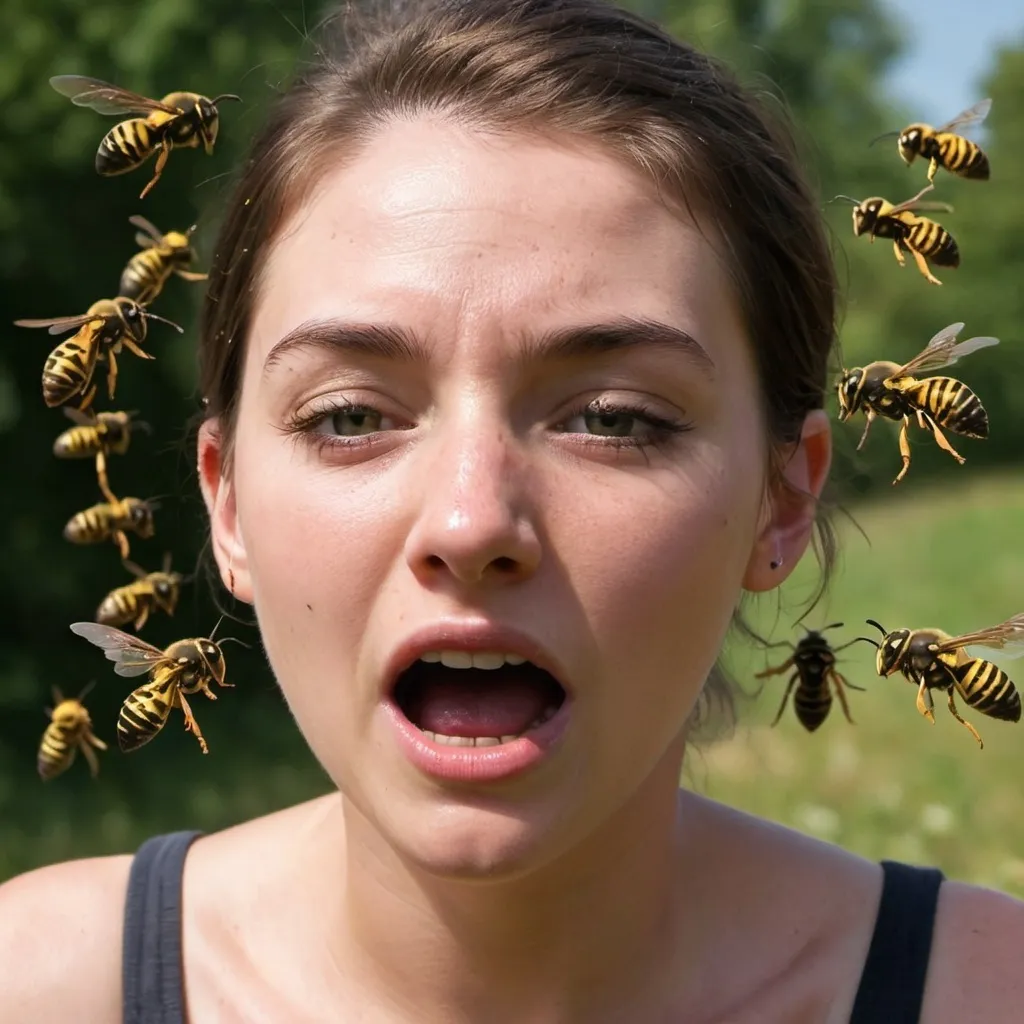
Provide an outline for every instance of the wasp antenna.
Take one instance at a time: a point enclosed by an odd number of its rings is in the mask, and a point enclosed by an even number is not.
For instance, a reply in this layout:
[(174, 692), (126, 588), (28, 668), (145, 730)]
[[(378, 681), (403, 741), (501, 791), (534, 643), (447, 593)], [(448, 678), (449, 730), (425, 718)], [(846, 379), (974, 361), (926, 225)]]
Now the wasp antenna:
[(151, 426), (148, 422), (140, 420), (133, 420), (132, 423), (133, 428), (138, 429), (142, 429), (147, 435), (152, 436), (153, 431)]
[(871, 619), (866, 619), (867, 624), (871, 625), (878, 629), (883, 636), (887, 635), (888, 631), (879, 623), (875, 620)]
[(222, 614), (215, 625), (213, 629), (209, 635), (208, 639), (212, 640), (221, 624), (225, 616)]
[[(55, 707), (61, 703), (64, 699), (61, 689), (55, 685), (51, 685), (51, 692)], [(52, 708), (50, 711), (52, 715)]]
[(882, 133), (871, 140), (868, 145), (869, 148), (879, 141), (886, 138), (897, 136), (901, 133), (900, 128)]
[(247, 649), (251, 649), (251, 645), (248, 644), (238, 638), (232, 637), (226, 637), (217, 642), (221, 645), (232, 641), (237, 643)]
[(866, 642), (870, 644), (877, 649), (880, 645), (878, 642), (871, 638), (863, 637), (857, 637), (850, 641), (850, 644), (861, 641)]
[(166, 551), (163, 558), (162, 567), (162, 571), (166, 573), (169, 571), (172, 563), (172, 554), (170, 551)]
[(148, 309), (143, 309), (143, 315), (150, 319), (153, 319), (170, 325), (180, 333), (184, 333), (184, 329), (176, 323), (159, 315), (151, 313)]
[(96, 684), (96, 680), (94, 678), (85, 686), (76, 699), (80, 702), (89, 694)]
[(221, 102), (225, 100), (232, 100), (241, 102), (241, 97), (235, 94), (222, 94), (215, 97), (211, 100), (211, 104), (216, 107)]
[(861, 201), (845, 195), (840, 194), (833, 197), (826, 205), (828, 205), (838, 200), (843, 200), (856, 206), (860, 205)]

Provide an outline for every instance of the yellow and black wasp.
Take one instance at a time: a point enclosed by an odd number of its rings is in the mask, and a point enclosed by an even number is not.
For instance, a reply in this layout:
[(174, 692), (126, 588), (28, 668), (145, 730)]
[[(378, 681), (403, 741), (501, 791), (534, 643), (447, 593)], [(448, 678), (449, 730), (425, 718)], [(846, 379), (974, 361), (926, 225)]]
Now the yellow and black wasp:
[(945, 327), (932, 338), (925, 349), (903, 365), (888, 361), (878, 361), (850, 370), (844, 370), (836, 385), (839, 404), (839, 420), (845, 421), (858, 411), (865, 411), (867, 421), (857, 449), (863, 448), (872, 423), (877, 416), (902, 422), (899, 437), (902, 467), (893, 484), (900, 482), (908, 471), (910, 462), (908, 431), (911, 417), (915, 417), (920, 427), (931, 430), (936, 442), (962, 465), (965, 460), (944, 437), (941, 427), (963, 436), (979, 439), (988, 438), (989, 424), (987, 413), (979, 398), (963, 383), (951, 377), (942, 376), (919, 379), (915, 375), (953, 365), (961, 358), (979, 349), (999, 344), (997, 338), (984, 336), (971, 338), (958, 343), (956, 339), (965, 326), (961, 321)]
[(141, 230), (136, 234), (136, 243), (142, 248), (128, 262), (120, 278), (119, 295), (129, 297), (146, 306), (158, 296), (169, 277), (174, 274), (185, 280), (194, 282), (206, 280), (208, 275), (189, 271), (188, 267), (196, 256), (189, 242), (196, 225), (184, 232), (172, 231), (163, 234), (146, 218), (136, 215), (128, 220)]
[(82, 702), (94, 684), (90, 683), (77, 698), (64, 699), (58, 687), (53, 687), (54, 709), (45, 709), (50, 718), (50, 723), (44, 732), (37, 756), (37, 772), (45, 782), (68, 770), (79, 749), (88, 763), (92, 777), (96, 777), (100, 768), (93, 748), (106, 751), (107, 745), (93, 734), (90, 716)]
[(169, 551), (165, 556), (161, 570), (148, 573), (136, 564), (126, 561), (125, 566), (136, 578), (133, 582), (113, 590), (104, 598), (97, 610), (96, 622), (110, 626), (122, 626), (134, 621), (134, 628), (137, 632), (143, 627), (149, 616), (154, 610), (161, 610), (169, 616), (173, 616), (180, 593), (180, 588), (187, 578), (179, 573), (170, 571), (171, 557)]
[(960, 264), (959, 249), (953, 236), (936, 221), (918, 215), (915, 211), (930, 210), (952, 212), (952, 207), (945, 203), (922, 202), (921, 197), (935, 187), (929, 184), (912, 198), (896, 205), (881, 197), (858, 200), (841, 194), (835, 197), (853, 204), (853, 226), (855, 237), (867, 233), (872, 243), (876, 237), (892, 239), (895, 257), (902, 267), (905, 263), (903, 251), (910, 252), (923, 276), (930, 282), (938, 285), (942, 283), (931, 273), (928, 264), (929, 260), (937, 266), (955, 268)]
[(992, 99), (986, 98), (960, 113), (956, 117), (936, 128), (924, 123), (912, 123), (900, 131), (883, 133), (871, 142), (896, 135), (898, 154), (908, 166), (919, 156), (929, 161), (927, 180), (931, 183), (940, 167), (957, 176), (977, 180), (989, 180), (990, 168), (988, 157), (981, 148), (958, 132), (981, 123), (988, 116), (992, 103)]
[(99, 486), (107, 501), (113, 503), (118, 501), (110, 489), (106, 471), (106, 457), (113, 454), (123, 455), (129, 447), (133, 430), (140, 428), (149, 431), (147, 423), (135, 419), (136, 413), (128, 411), (104, 412), (96, 413), (91, 410), (84, 412), (65, 405), (64, 412), (75, 425), (62, 432), (53, 443), (53, 454), (60, 458), (82, 458), (95, 457)]
[(148, 674), (148, 681), (132, 691), (122, 705), (117, 724), (118, 743), (121, 751), (130, 752), (150, 741), (166, 724), (172, 708), (180, 708), (184, 716), (186, 729), (195, 735), (204, 754), (208, 753), (208, 748), (185, 697), (202, 691), (211, 701), (218, 699), (209, 686), (214, 682), (223, 687), (234, 686), (225, 681), (226, 665), (220, 645), (211, 638), (196, 638), (180, 640), (161, 650), (132, 635), (108, 626), (91, 622), (76, 622), (70, 627), (73, 632), (104, 650), (106, 657), (115, 663), (115, 673), (125, 678)]
[(156, 100), (139, 95), (121, 87), (90, 77), (75, 75), (62, 75), (50, 78), (51, 86), (78, 106), (87, 107), (103, 115), (137, 114), (142, 115), (121, 121), (104, 136), (96, 153), (95, 168), (101, 176), (114, 176), (134, 170), (159, 150), (154, 176), (142, 191), (140, 198), (144, 198), (160, 178), (172, 148), (196, 148), (202, 145), (207, 155), (212, 154), (219, 130), (219, 104), (226, 100), (240, 101), (239, 95), (223, 94), (211, 99), (194, 92), (176, 91)]
[(950, 713), (971, 732), (982, 748), (983, 743), (977, 730), (960, 716), (954, 703), (954, 692), (959, 693), (967, 705), (993, 718), (1014, 722), (1021, 718), (1021, 701), (1019, 693), (1005, 671), (991, 661), (979, 656), (972, 648), (1002, 649), (1011, 645), (1015, 657), (1024, 654), (1024, 612), (996, 626), (955, 637), (935, 628), (912, 630), (904, 628), (888, 631), (876, 620), (866, 620), (883, 634), (880, 643), (868, 637), (858, 638), (876, 646), (876, 672), (884, 678), (898, 671), (918, 687), (916, 706), (920, 713), (934, 723), (932, 690), (947, 691)]
[(107, 384), (109, 397), (113, 400), (117, 376), (116, 354), (120, 353), (123, 346), (141, 358), (149, 360), (155, 358), (140, 347), (147, 335), (148, 320), (153, 319), (169, 324), (182, 334), (184, 330), (177, 324), (149, 312), (131, 298), (117, 297), (96, 301), (84, 315), (47, 319), (25, 319), (14, 321), (17, 326), (32, 328), (47, 328), (50, 335), (58, 335), (73, 329), (77, 332), (52, 351), (45, 363), (42, 378), (43, 398), (49, 408), (59, 406), (77, 395), (83, 396), (79, 409), (84, 410), (91, 405), (96, 389), (90, 386), (98, 362), (108, 360)]
[(791, 693), (797, 718), (807, 731), (813, 732), (825, 721), (832, 707), (834, 689), (848, 723), (853, 724), (843, 688), (859, 690), (864, 688), (851, 683), (837, 671), (835, 654), (856, 641), (851, 641), (836, 648), (832, 647), (823, 634), (828, 630), (844, 626), (842, 622), (830, 624), (819, 630), (805, 629), (805, 636), (795, 645), (787, 641), (766, 645), (772, 648), (785, 646), (792, 650), (792, 655), (782, 663), (756, 674), (755, 678), (761, 679), (781, 674), (792, 669), (783, 698), (772, 725), (776, 725), (781, 718)]
[(113, 540), (117, 542), (122, 560), (129, 558), (130, 546), (125, 531), (132, 531), (145, 540), (152, 537), (155, 531), (153, 513), (157, 506), (155, 502), (132, 497), (100, 503), (75, 514), (64, 526), (63, 537), (73, 543), (83, 545)]

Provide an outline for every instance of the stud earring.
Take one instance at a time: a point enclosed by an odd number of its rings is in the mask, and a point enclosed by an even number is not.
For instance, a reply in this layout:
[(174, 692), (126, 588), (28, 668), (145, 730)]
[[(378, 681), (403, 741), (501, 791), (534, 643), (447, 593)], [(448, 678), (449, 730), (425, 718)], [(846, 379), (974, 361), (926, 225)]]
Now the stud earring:
[(773, 571), (779, 569), (783, 563), (783, 559), (780, 546), (777, 542), (776, 547), (775, 558), (770, 563), (770, 567)]

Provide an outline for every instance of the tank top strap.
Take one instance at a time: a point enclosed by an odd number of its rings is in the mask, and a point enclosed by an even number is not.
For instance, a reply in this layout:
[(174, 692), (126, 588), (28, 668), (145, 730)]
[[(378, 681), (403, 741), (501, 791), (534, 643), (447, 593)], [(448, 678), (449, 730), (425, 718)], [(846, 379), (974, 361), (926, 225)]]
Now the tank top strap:
[(201, 833), (197, 831), (183, 831), (151, 837), (140, 846), (131, 865), (125, 907), (122, 962), (123, 1024), (184, 1024), (184, 1001), (182, 947), (182, 881), (185, 861), (190, 845)]
[(915, 867), (893, 861), (883, 861), (883, 888), (873, 935), (863, 970), (851, 1018), (849, 1024), (918, 1024), (923, 1001), (939, 892), (944, 876), (938, 869)]

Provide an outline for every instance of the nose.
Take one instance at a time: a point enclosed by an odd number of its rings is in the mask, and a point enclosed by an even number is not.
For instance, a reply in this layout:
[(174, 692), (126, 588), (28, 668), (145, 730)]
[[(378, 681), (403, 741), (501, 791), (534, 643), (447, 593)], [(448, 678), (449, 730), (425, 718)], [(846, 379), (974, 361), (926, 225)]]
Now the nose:
[(422, 584), (435, 585), (446, 578), (464, 585), (518, 583), (534, 575), (541, 560), (541, 544), (530, 499), (526, 470), (511, 438), (502, 429), (464, 426), (438, 447), (422, 466), (419, 509), (405, 545), (407, 563)]

